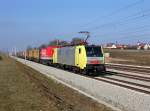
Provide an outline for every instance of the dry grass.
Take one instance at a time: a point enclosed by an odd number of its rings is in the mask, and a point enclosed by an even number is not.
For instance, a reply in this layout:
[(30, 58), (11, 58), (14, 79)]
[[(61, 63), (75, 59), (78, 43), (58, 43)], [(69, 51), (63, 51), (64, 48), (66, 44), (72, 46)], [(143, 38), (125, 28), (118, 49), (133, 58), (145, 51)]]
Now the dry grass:
[(7, 57), (3, 57), (3, 61), (0, 62), (0, 111), (112, 111), (111, 109), (102, 104), (100, 104), (94, 101), (89, 98), (82, 95), (75, 91), (56, 82), (48, 78), (36, 71), (26, 66)]
[(115, 63), (130, 64), (141, 65), (145, 65), (150, 66), (150, 51), (145, 51), (131, 50), (105, 50), (105, 52), (109, 52), (110, 54), (111, 59), (112, 57), (112, 62)]

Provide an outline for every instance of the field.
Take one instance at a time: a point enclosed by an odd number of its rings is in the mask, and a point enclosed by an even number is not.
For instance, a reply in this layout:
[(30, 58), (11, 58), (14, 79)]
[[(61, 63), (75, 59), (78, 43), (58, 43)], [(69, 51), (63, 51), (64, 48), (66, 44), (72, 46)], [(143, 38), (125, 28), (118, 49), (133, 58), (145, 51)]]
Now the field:
[(0, 111), (112, 111), (111, 109), (102, 104), (100, 104), (94, 101), (89, 98), (84, 96), (73, 90), (48, 78), (36, 71), (10, 58), (3, 55), (2, 56), (3, 59), (0, 62)]
[(118, 50), (114, 49), (110, 49), (112, 50), (105, 49), (105, 52), (109, 52), (110, 54), (112, 64), (113, 63), (129, 64), (138, 65), (143, 65), (150, 66), (150, 51), (144, 51), (140, 50), (142, 51), (134, 50), (122, 50), (116, 49)]

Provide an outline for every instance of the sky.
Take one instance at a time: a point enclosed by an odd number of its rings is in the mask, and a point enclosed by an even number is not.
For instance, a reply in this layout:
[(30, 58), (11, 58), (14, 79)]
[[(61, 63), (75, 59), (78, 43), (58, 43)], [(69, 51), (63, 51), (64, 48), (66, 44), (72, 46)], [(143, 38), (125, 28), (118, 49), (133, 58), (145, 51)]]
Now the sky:
[(37, 47), (43, 43), (47, 43), (51, 40), (58, 39), (62, 40), (71, 41), (72, 38), (76, 37), (80, 37), (85, 38), (85, 36), (77, 33), (80, 31), (89, 31), (91, 36), (89, 42), (93, 44), (101, 44), (109, 42), (130, 43), (137, 43), (138, 41), (145, 42), (150, 42), (150, 7), (149, 9), (150, 0), (0, 0), (0, 50), (12, 50), (13, 48), (17, 48), (17, 50), (23, 50), (28, 46)]

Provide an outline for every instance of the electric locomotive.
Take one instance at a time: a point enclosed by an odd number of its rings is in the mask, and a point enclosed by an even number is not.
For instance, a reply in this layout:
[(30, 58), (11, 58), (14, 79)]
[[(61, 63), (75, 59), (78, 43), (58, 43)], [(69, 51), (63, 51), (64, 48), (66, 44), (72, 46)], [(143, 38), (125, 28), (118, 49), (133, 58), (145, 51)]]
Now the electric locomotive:
[(87, 45), (79, 45), (75, 46), (69, 46), (58, 48), (57, 47), (54, 51), (53, 59), (53, 63), (62, 67), (67, 68), (72, 70), (81, 72), (85, 74), (89, 74), (91, 72), (99, 72), (106, 71), (104, 59), (104, 54), (101, 46)]

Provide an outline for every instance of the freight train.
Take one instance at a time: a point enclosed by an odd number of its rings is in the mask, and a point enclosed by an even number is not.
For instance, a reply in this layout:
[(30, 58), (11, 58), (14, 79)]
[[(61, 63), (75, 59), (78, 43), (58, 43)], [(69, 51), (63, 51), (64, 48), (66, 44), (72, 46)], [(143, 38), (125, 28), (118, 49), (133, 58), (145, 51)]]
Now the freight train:
[(45, 48), (37, 49), (31, 49), (23, 52), (19, 52), (18, 51), (17, 56), (31, 61), (38, 62), (42, 64), (45, 64), (57, 67), (62, 67), (60, 68), (71, 70), (74, 72), (79, 72), (85, 74), (91, 74), (94, 72), (104, 72), (106, 71), (105, 64), (105, 60), (103, 50), (101, 46), (89, 45), (76, 45), (74, 46), (49, 46)]

